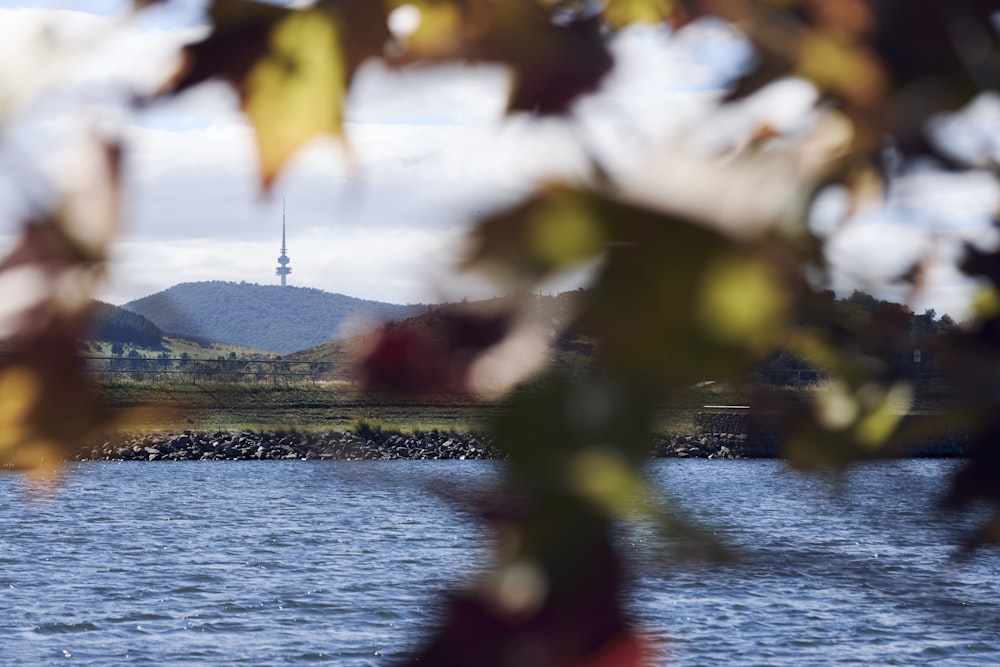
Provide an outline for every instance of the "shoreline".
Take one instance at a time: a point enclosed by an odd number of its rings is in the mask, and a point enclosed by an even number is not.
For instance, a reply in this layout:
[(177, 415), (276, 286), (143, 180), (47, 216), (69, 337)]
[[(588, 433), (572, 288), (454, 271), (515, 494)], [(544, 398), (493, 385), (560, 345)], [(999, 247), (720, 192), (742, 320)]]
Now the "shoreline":
[(313, 432), (283, 431), (186, 431), (177, 433), (124, 434), (120, 440), (108, 440), (81, 448), (73, 460), (130, 461), (237, 460), (334, 460), (449, 459), (454, 460), (502, 458), (487, 437), (479, 434), (433, 431), (408, 435), (395, 432), (376, 432), (362, 436), (349, 431)]
[[(163, 432), (128, 434), (83, 446), (72, 458), (79, 461), (289, 460), (477, 460), (506, 458), (493, 443), (491, 436), (481, 433), (434, 431), (405, 434), (394, 431), (376, 431), (363, 435), (348, 431), (312, 432), (286, 431), (185, 431), (179, 432)], [(652, 439), (650, 458), (759, 459), (778, 458), (778, 449), (753, 442), (744, 433), (703, 433), (694, 435), (672, 434), (655, 434)], [(966, 454), (965, 448), (951, 443), (942, 443), (894, 458), (960, 458)]]

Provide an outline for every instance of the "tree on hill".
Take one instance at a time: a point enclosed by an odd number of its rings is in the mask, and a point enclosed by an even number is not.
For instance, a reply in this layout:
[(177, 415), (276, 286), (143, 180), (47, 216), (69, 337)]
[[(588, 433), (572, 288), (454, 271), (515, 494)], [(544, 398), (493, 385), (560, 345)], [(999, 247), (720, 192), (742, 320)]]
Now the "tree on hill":
[(152, 349), (157, 349), (162, 347), (164, 332), (145, 316), (130, 311), (123, 308), (102, 302), (97, 302), (93, 310), (90, 338), (114, 343), (125, 344)]
[[(911, 376), (914, 372), (913, 351), (921, 350), (922, 360), (920, 370), (925, 373), (937, 370), (936, 355), (947, 334), (955, 332), (957, 325), (949, 315), (937, 319), (935, 310), (929, 309), (919, 316), (904, 304), (881, 299), (860, 290), (854, 290), (849, 296), (839, 299), (831, 292), (823, 296), (831, 314), (831, 330), (846, 338), (864, 340), (869, 352), (883, 363), (884, 376), (898, 379)], [(760, 373), (780, 377), (782, 372), (807, 370), (812, 372), (824, 365), (818, 357), (800, 356), (790, 349), (781, 349), (757, 368)], [(796, 326), (809, 326), (809, 319), (802, 319)]]
[[(931, 160), (952, 170), (978, 170), (995, 177), (996, 154), (944, 151), (928, 126), (937, 118), (1000, 86), (995, 0), (944, 3), (891, 0), (613, 0), (597, 3), (568, 0), (415, 0), (406, 4), (424, 18), (410, 31), (390, 31), (389, 15), (402, 4), (394, 0), (323, 0), (306, 7), (217, 0), (209, 4), (210, 30), (203, 39), (184, 48), (181, 68), (160, 94), (176, 94), (215, 79), (231, 84), (256, 133), (262, 189), (268, 192), (292, 155), (316, 136), (344, 137), (344, 105), (361, 64), (373, 59), (391, 67), (462, 62), (498, 63), (510, 72), (509, 114), (572, 116), (575, 102), (601, 86), (616, 65), (608, 40), (637, 21), (663, 22), (678, 31), (702, 19), (718, 20), (739, 31), (756, 52), (718, 98), (719, 107), (738, 103), (786, 76), (806, 81), (819, 99), (800, 128), (758, 124), (720, 149), (695, 151), (678, 139), (666, 147), (639, 141), (633, 150), (646, 152), (643, 171), (620, 170), (599, 154), (579, 124), (573, 124), (582, 154), (593, 156), (588, 174), (573, 182), (546, 184), (505, 209), (489, 212), (473, 227), (465, 268), (491, 275), (517, 295), (527, 295), (574, 268), (596, 267), (590, 287), (573, 309), (572, 328), (595, 341), (602, 372), (584, 383), (552, 368), (504, 397), (493, 431), (509, 457), (506, 480), (517, 491), (479, 509), (499, 531), (496, 569), (475, 592), (450, 597), (442, 625), (417, 656), (419, 664), (502, 665), (528, 654), (540, 665), (640, 665), (647, 659), (645, 645), (629, 624), (621, 605), (622, 561), (611, 547), (612, 523), (641, 514), (677, 526), (642, 476), (654, 403), (708, 376), (741, 381), (763, 360), (782, 350), (810, 360), (831, 377), (837, 392), (818, 393), (794, 415), (803, 426), (784, 443), (789, 462), (802, 469), (838, 469), (893, 447), (900, 417), (887, 407), (909, 384), (886, 363), (910, 315), (859, 299), (846, 319), (827, 292), (834, 279), (809, 219), (816, 196), (833, 188), (848, 200), (843, 226), (876, 187)], [(26, 435), (0, 449), (3, 463), (42, 467), (56, 442), (69, 449), (102, 415), (99, 403), (71, 364), (85, 306), (59, 287), (99, 271), (111, 241), (122, 162), (117, 144), (96, 146), (87, 193), (103, 187), (107, 226), (94, 225), (94, 199), (59, 202), (47, 220), (29, 223), (0, 271), (34, 270), (52, 278), (10, 337), (11, 357), (0, 369), (0, 402), (25, 394), (8, 388), (39, 387), (27, 409), (0, 410), (16, 421), (9, 432)], [(941, 428), (965, 428), (974, 436), (972, 457), (953, 479), (949, 500), (959, 507), (985, 503), (996, 511), (973, 541), (1000, 541), (1000, 394), (995, 387), (1000, 355), (1000, 252), (969, 247), (961, 269), (984, 283), (973, 320), (943, 342), (942, 367), (962, 394), (963, 410), (942, 415)], [(453, 354), (437, 355), (446, 367), (414, 363), (399, 351), (414, 343), (406, 330), (372, 348), (380, 386), (430, 391), (455, 380)], [(519, 334), (516, 303), (503, 315), (441, 320), (466, 369)], [(920, 262), (896, 277), (920, 291), (926, 272)]]

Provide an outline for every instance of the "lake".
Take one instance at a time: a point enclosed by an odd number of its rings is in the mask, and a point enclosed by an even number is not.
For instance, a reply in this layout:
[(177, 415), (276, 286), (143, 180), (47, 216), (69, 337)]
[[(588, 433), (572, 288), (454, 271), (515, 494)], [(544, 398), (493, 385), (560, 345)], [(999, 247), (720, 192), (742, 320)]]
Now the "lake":
[[(0, 475), (0, 665), (115, 664), (263, 665), (317, 663), (357, 666), (390, 664), (413, 650), (438, 618), (437, 592), (473, 581), (488, 561), (486, 537), (473, 517), (444, 502), (433, 489), (469, 493), (499, 479), (500, 463), (484, 461), (242, 461), (165, 463), (80, 463), (71, 465), (60, 485), (31, 490), (17, 475)], [(930, 511), (955, 461), (909, 460), (864, 464), (843, 478), (795, 475), (780, 462), (665, 459), (651, 462), (649, 475), (658, 488), (735, 550), (740, 559), (727, 565), (662, 562), (662, 545), (648, 525), (624, 527), (615, 539), (638, 570), (630, 595), (630, 609), (640, 629), (661, 643), (667, 665), (919, 664), (978, 665), (1000, 663), (1000, 553), (992, 549), (960, 562), (952, 557), (974, 518)]]

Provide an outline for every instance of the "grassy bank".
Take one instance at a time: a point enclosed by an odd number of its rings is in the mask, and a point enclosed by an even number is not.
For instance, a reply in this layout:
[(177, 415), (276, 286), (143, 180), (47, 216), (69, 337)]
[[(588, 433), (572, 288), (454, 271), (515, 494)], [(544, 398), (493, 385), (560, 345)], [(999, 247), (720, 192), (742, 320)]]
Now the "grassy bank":
[(468, 397), (449, 395), (419, 396), (398, 396), (366, 394), (344, 385), (320, 385), (302, 384), (282, 386), (233, 384), (151, 383), (114, 383), (99, 386), (108, 406), (123, 412), (121, 428), (138, 431), (217, 430), (275, 430), (324, 431), (347, 430), (363, 419), (396, 430), (480, 430), (492, 414), (492, 408), (478, 403)]
[[(360, 420), (403, 432), (440, 430), (466, 432), (485, 430), (498, 407), (469, 396), (450, 394), (422, 395), (393, 395), (362, 392), (347, 384), (294, 384), (286, 385), (177, 382), (169, 383), (116, 382), (98, 385), (109, 407), (123, 411), (122, 428), (137, 431), (217, 430), (259, 430), (340, 431), (353, 429)], [(656, 411), (654, 429), (660, 433), (692, 433), (694, 414), (706, 405), (728, 405), (747, 404), (750, 400), (749, 391), (733, 389), (721, 383), (692, 388), (662, 401)], [(948, 392), (940, 388), (929, 387), (918, 393), (910, 412), (934, 412), (948, 407)], [(810, 390), (787, 389), (783, 392), (789, 400), (802, 400)]]
[[(363, 420), (394, 430), (409, 432), (424, 430), (480, 431), (487, 427), (497, 407), (468, 396), (452, 394), (420, 395), (392, 395), (361, 392), (348, 385), (295, 384), (282, 386), (215, 383), (210, 384), (117, 382), (98, 385), (109, 407), (123, 411), (122, 428), (139, 431), (296, 429), (302, 431), (348, 430)], [(717, 385), (693, 390), (658, 408), (656, 430), (663, 432), (690, 432), (694, 413), (705, 404), (731, 403), (746, 400), (745, 396)]]

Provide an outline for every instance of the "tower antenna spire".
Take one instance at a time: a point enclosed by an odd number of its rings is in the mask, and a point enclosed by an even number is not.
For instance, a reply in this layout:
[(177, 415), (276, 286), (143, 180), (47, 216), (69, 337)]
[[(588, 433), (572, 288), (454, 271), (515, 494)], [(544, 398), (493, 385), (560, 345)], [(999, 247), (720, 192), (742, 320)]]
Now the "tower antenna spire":
[(287, 255), (286, 242), (286, 228), (285, 205), (285, 199), (283, 196), (282, 219), (282, 243), (280, 253), (281, 253), (277, 260), (279, 265), (276, 269), (276, 275), (280, 277), (282, 287), (286, 287), (286, 278), (293, 270), (287, 265), (291, 262)]

